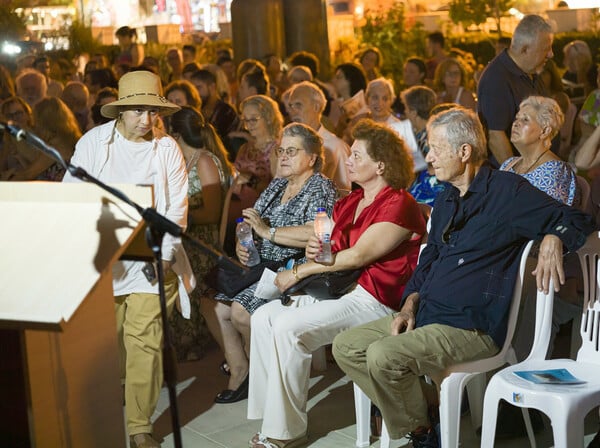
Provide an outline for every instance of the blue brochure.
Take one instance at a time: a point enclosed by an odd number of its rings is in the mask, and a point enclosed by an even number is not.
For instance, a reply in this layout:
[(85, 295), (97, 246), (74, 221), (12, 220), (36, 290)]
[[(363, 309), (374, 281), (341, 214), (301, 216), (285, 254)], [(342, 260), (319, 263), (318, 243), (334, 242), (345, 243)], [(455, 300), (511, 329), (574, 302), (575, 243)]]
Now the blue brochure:
[(586, 382), (575, 377), (566, 369), (550, 369), (548, 370), (516, 371), (514, 373), (514, 374), (530, 382), (538, 384), (562, 384), (566, 385), (571, 384), (582, 384)]

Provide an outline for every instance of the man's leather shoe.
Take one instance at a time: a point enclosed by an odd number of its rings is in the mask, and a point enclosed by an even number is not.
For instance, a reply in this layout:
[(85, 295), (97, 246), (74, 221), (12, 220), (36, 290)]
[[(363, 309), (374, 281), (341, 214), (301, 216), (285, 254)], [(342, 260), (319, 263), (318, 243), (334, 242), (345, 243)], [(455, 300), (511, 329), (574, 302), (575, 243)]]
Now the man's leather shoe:
[(137, 434), (130, 436), (130, 448), (160, 448), (160, 443), (155, 440), (150, 434), (146, 433), (140, 433), (142, 434)]
[(234, 403), (245, 399), (248, 397), (249, 379), (249, 375), (247, 375), (245, 379), (237, 389), (235, 390), (226, 389), (218, 394), (215, 399), (215, 403), (226, 404), (230, 403)]

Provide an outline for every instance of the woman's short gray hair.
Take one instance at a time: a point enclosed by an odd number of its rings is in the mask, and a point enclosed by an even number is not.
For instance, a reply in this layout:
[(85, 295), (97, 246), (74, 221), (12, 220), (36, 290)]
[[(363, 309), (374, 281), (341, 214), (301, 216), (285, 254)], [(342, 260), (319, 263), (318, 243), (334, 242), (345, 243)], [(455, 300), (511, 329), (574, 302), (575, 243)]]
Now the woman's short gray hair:
[(526, 106), (532, 107), (536, 113), (535, 120), (542, 128), (550, 127), (551, 133), (549, 136), (550, 139), (554, 138), (560, 130), (564, 122), (564, 115), (557, 102), (553, 98), (538, 96), (530, 96), (521, 102), (519, 109), (521, 109)]
[(298, 137), (302, 139), (303, 143), (303, 149), (309, 154), (313, 154), (317, 156), (317, 158), (313, 168), (314, 172), (321, 172), (324, 162), (324, 157), (323, 140), (313, 129), (306, 125), (301, 123), (291, 123), (284, 127), (283, 132), (283, 137)]
[(391, 81), (382, 77), (380, 77), (373, 80), (368, 83), (366, 88), (365, 97), (368, 98), (371, 93), (371, 90), (376, 86), (381, 85), (387, 88), (391, 98), (393, 99), (395, 98), (395, 94), (393, 85)]
[(440, 126), (446, 126), (446, 134), (447, 140), (451, 148), (458, 154), (458, 151), (463, 144), (469, 144), (471, 147), (471, 153), (470, 162), (475, 163), (483, 162), (487, 157), (487, 145), (484, 131), (480, 121), (475, 112), (463, 107), (457, 106), (434, 115), (430, 118), (427, 124), (427, 133), (429, 134), (433, 128)]

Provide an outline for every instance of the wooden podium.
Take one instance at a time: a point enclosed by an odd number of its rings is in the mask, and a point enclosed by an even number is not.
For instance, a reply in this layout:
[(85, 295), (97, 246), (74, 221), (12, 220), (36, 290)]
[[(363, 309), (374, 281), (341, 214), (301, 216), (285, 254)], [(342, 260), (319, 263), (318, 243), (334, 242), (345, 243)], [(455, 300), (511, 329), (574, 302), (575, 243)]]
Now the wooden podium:
[[(17, 183), (0, 182), (0, 341), (0, 381), (3, 398), (0, 402), (0, 438), (3, 446), (24, 447), (125, 447), (126, 443), (112, 284), (111, 266), (135, 240), (143, 225), (136, 210), (94, 185), (81, 183), (66, 184), (41, 182)], [(132, 200), (145, 207), (152, 203), (151, 187), (117, 186)]]

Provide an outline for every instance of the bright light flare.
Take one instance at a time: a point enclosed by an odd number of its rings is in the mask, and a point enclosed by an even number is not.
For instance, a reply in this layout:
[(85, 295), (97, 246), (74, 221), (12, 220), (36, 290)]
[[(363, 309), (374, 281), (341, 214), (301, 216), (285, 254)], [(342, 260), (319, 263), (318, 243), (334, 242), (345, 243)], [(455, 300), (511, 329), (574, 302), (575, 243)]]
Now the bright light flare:
[(508, 12), (519, 20), (521, 20), (525, 15), (517, 9), (515, 8), (510, 8)]
[(2, 53), (10, 55), (16, 55), (21, 53), (21, 47), (10, 42), (5, 41), (2, 46)]

